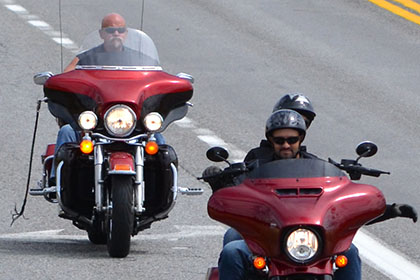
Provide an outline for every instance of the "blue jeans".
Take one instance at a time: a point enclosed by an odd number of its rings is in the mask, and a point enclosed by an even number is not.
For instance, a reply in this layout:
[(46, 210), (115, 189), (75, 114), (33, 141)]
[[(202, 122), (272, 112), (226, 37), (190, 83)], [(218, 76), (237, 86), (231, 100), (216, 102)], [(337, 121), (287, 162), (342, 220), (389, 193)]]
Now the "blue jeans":
[[(62, 126), (59, 131), (57, 136), (55, 149), (54, 154), (56, 155), (58, 150), (63, 144), (68, 143), (79, 143), (81, 140), (80, 134), (75, 131), (69, 124), (65, 124), (67, 125)], [(154, 135), (156, 139), (157, 144), (162, 145), (160, 144), (165, 144), (165, 140), (163, 136), (159, 133), (155, 133)], [(55, 164), (52, 165), (52, 166), (50, 178), (55, 178)]]
[[(252, 254), (239, 233), (231, 227), (224, 235), (223, 244), (223, 249), (220, 255), (218, 267), (219, 269), (219, 280), (238, 280), (247, 279), (247, 275), (253, 270), (251, 260)], [(357, 247), (352, 244), (349, 250), (344, 254), (348, 259), (348, 265), (344, 268), (337, 270), (334, 275), (335, 280), (361, 280), (361, 260), (360, 260)]]

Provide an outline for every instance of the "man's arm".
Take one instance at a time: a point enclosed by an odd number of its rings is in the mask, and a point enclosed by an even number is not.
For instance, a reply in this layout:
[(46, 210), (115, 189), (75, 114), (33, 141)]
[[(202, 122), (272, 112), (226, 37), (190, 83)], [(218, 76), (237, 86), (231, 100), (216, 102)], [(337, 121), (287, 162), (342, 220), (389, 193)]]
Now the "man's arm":
[(77, 57), (76, 56), (64, 70), (63, 73), (64, 73), (74, 70), (78, 62), (79, 62), (79, 58)]
[(367, 225), (369, 225), (384, 221), (390, 219), (398, 217), (402, 217), (411, 218), (415, 224), (415, 221), (416, 223), (418, 217), (417, 212), (412, 206), (405, 204), (397, 204), (395, 203), (391, 205), (389, 204), (386, 205), (386, 209), (383, 215), (367, 223)]

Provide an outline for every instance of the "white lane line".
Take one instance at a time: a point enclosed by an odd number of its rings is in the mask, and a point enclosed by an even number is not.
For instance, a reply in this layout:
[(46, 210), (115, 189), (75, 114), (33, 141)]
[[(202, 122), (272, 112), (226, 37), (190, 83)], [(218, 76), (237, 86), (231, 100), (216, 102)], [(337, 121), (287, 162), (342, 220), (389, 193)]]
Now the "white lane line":
[(243, 161), (244, 157), (245, 157), (246, 153), (241, 150), (234, 145), (226, 142), (215, 134), (213, 131), (204, 128), (200, 128), (196, 125), (194, 121), (186, 117), (185, 116), (182, 120), (174, 122), (181, 128), (191, 129), (192, 132), (197, 135), (198, 139), (205, 143), (210, 147), (216, 146), (220, 146), (225, 148), (229, 150), (230, 156), (230, 161), (234, 162), (238, 162)]
[(14, 13), (23, 19), (29, 24), (33, 26), (41, 31), (51, 38), (52, 40), (58, 44), (62, 44), (63, 47), (68, 49), (74, 53), (78, 53), (79, 47), (65, 34), (60, 35), (60, 31), (55, 31), (49, 24), (42, 20), (40, 20), (38, 16), (29, 13), (29, 11), (20, 5), (16, 4), (13, 0), (0, 0), (6, 8)]
[(401, 255), (389, 249), (362, 231), (359, 231), (354, 240), (354, 244), (358, 247), (360, 256), (367, 263), (382, 273), (386, 275), (394, 277), (397, 279), (412, 280), (416, 280), (420, 278), (420, 268)]
[[(158, 240), (177, 241), (184, 238), (196, 238), (212, 236), (218, 236), (222, 237), (226, 230), (225, 227), (217, 225), (196, 226), (186, 225), (175, 225), (174, 227), (177, 231), (168, 233), (151, 233), (139, 234), (131, 239), (136, 240), (143, 241)], [(4, 234), (0, 234), (0, 241), (16, 241), (39, 242), (73, 242), (88, 241), (87, 235), (72, 235), (60, 234), (65, 230), (60, 229), (58, 230), (51, 230), (31, 232)]]
[[(377, 241), (360, 231), (354, 241), (359, 250), (361, 257), (366, 260), (369, 264), (378, 269), (378, 271), (383, 271), (400, 279), (417, 279), (420, 274), (420, 268), (406, 259), (406, 258), (388, 249)], [(197, 136), (199, 139), (211, 146), (216, 145), (220, 145), (230, 150), (232, 161), (242, 161), (246, 153), (235, 147), (234, 145), (226, 143), (221, 139), (217, 137), (215, 133), (210, 130), (196, 130), (199, 134)], [(63, 46), (74, 52), (80, 48), (63, 33), (63, 39), (58, 36), (59, 32), (47, 27), (42, 23), (38, 28), (50, 37), (54, 41), (59, 44), (63, 41)], [(34, 26), (33, 22), (40, 21), (37, 16), (30, 14), (24, 7), (15, 4), (13, 0), (0, 0), (6, 8), (28, 21), (28, 23)], [(187, 118), (176, 122), (178, 126), (194, 130), (196, 129), (194, 122)], [(382, 262), (377, 262), (379, 256), (383, 257)], [(1, 235), (0, 240), (4, 238), (5, 235)], [(70, 239), (75, 236), (67, 236)], [(67, 235), (57, 235), (62, 237)], [(84, 240), (87, 237), (82, 236)], [(205, 134), (200, 134), (205, 131)]]

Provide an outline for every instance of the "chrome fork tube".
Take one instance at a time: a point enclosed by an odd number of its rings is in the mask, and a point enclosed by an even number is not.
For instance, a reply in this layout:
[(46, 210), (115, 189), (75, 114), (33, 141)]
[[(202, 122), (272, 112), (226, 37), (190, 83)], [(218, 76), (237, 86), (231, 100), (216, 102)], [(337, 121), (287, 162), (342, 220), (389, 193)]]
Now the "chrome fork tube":
[(135, 188), (134, 192), (135, 194), (135, 198), (134, 205), (136, 213), (140, 213), (144, 211), (143, 205), (145, 198), (145, 194), (144, 196), (145, 191), (144, 176), (144, 148), (141, 146), (139, 144), (136, 148), (135, 161), (136, 167), (136, 175)]
[(98, 144), (94, 146), (94, 154), (95, 176), (95, 196), (96, 210), (100, 212), (104, 211), (103, 210), (103, 187), (102, 168), (104, 159), (103, 154), (103, 146), (99, 144)]

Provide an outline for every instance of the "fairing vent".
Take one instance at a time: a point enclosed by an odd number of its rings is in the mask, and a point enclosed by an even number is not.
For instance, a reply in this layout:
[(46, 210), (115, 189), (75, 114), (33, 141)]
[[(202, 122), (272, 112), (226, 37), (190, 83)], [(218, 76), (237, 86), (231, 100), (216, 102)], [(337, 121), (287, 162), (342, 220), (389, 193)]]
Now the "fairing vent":
[(319, 188), (301, 188), (281, 189), (276, 189), (275, 191), (277, 195), (284, 196), (318, 196), (322, 194), (323, 190), (320, 186)]

